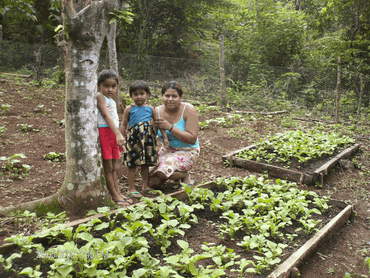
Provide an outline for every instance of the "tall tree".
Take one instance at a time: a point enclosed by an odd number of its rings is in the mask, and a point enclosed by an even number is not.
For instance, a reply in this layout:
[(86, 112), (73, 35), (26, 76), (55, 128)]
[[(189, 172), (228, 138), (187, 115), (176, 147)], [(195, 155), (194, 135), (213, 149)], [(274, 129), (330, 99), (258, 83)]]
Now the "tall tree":
[(111, 13), (122, 8), (123, 0), (87, 1), (81, 10), (76, 10), (72, 0), (64, 0), (63, 20), (68, 32), (68, 38), (65, 46), (66, 54), (65, 64), (66, 70), (66, 102), (65, 113), (67, 168), (64, 182), (58, 197), (59, 202), (65, 205), (72, 203), (76, 209), (83, 208), (96, 207), (108, 201), (108, 194), (102, 179), (101, 155), (98, 147), (97, 108), (96, 104), (97, 86), (97, 71), (101, 46), (108, 33), (110, 20), (112, 17)]
[(212, 8), (218, 6), (223, 7), (223, 3), (228, 0), (180, 0), (174, 1), (170, 0), (156, 1), (139, 0), (135, 1), (129, 1), (132, 11), (135, 15), (133, 23), (129, 26), (127, 25), (120, 29), (120, 35), (118, 39), (118, 48), (123, 52), (135, 54), (141, 54), (172, 57), (192, 57), (192, 46), (199, 42), (203, 32), (203, 28), (209, 19), (207, 16)]
[(20, 208), (43, 210), (50, 209), (51, 204), (76, 213), (107, 204), (109, 199), (108, 191), (106, 189), (102, 171), (102, 164), (100, 151), (98, 144), (97, 103), (97, 73), (100, 50), (104, 39), (108, 33), (109, 22), (112, 17), (111, 12), (122, 9), (123, 0), (108, 0), (100, 1), (86, 0), (77, 7), (74, 0), (63, 0), (63, 21), (66, 40), (61, 42), (65, 56), (65, 71), (66, 79), (65, 102), (66, 158), (66, 173), (62, 187), (57, 193), (47, 198), (20, 206)]

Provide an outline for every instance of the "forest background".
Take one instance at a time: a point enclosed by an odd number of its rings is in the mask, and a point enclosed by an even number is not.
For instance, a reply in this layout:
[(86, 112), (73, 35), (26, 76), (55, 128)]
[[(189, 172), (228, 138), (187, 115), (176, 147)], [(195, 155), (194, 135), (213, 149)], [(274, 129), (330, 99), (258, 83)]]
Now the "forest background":
[[(224, 34), (225, 68), (227, 84), (227, 95), (229, 106), (243, 106), (252, 110), (259, 109), (269, 110), (283, 108), (289, 105), (302, 106), (326, 114), (328, 118), (333, 117), (335, 105), (335, 91), (337, 87), (338, 57), (341, 57), (341, 116), (358, 121), (369, 113), (370, 61), (370, 2), (366, 0), (299, 0), (293, 1), (253, 0), (162, 0), (152, 1), (127, 1), (126, 10), (134, 13), (131, 24), (118, 20), (117, 48), (119, 73), (127, 82), (137, 79), (162, 82), (171, 79), (177, 79), (183, 83), (190, 94), (214, 100), (220, 98), (219, 49), (219, 37)], [(61, 29), (61, 1), (53, 0), (16, 0), (5, 0), (0, 3), (0, 23), (2, 27), (2, 38), (0, 46), (0, 71), (15, 72), (52, 77), (55, 86), (63, 82), (62, 60), (58, 50), (58, 33)], [(106, 46), (102, 50), (100, 68), (107, 67)], [(275, 99), (267, 105), (266, 99)]]

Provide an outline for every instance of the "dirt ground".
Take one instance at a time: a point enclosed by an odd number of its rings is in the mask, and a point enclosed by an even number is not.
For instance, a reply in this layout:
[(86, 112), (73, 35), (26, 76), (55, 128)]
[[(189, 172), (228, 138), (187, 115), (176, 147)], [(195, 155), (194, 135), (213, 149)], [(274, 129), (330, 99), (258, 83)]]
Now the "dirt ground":
[[(31, 86), (25, 82), (10, 80), (0, 82), (0, 156), (8, 158), (16, 154), (24, 154), (27, 158), (18, 158), (20, 162), (14, 164), (12, 171), (0, 171), (0, 208), (46, 197), (58, 191), (63, 182), (65, 171), (65, 161), (57, 162), (48, 161), (44, 156), (51, 152), (65, 153), (65, 132), (62, 122), (64, 115), (64, 88), (50, 89)], [(350, 277), (369, 277), (369, 268), (363, 268), (364, 258), (370, 255), (370, 185), (369, 135), (347, 132), (362, 145), (360, 151), (348, 161), (344, 161), (336, 167), (326, 176), (324, 188), (308, 187), (304, 188), (346, 203), (352, 205), (356, 214), (354, 222), (348, 223), (341, 229), (300, 267), (301, 277), (344, 277), (346, 272), (354, 275)], [(289, 129), (303, 129), (317, 127), (330, 130), (336, 127), (325, 124), (292, 120), (292, 112), (286, 114), (270, 116), (254, 114), (247, 114), (244, 120), (223, 127), (213, 123), (198, 133), (201, 150), (199, 161), (194, 167), (191, 174), (195, 184), (214, 180), (218, 177), (243, 176), (257, 173), (243, 169), (224, 166), (221, 157), (227, 153), (255, 143), (265, 134), (272, 134)], [(16, 227), (6, 219), (0, 219), (0, 245), (4, 244), (3, 239), (13, 234), (25, 232)], [(228, 116), (224, 113), (212, 110), (207, 106), (198, 110), (200, 121)], [(126, 183), (126, 170), (123, 166), (119, 175), (123, 193), (127, 190)], [(31, 166), (26, 174), (22, 164)], [(7, 161), (0, 161), (1, 166), (5, 166)]]

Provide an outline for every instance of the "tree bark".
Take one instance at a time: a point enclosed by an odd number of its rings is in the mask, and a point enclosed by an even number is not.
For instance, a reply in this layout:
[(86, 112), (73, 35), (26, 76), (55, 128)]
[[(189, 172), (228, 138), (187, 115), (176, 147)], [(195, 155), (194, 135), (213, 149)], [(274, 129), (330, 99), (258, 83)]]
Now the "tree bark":
[(219, 44), (219, 58), (220, 70), (221, 90), (221, 109), (222, 111), (226, 111), (226, 83), (225, 78), (224, 59), (224, 36), (222, 35), (220, 35), (219, 40), (220, 41)]
[(100, 50), (104, 39), (108, 32), (110, 17), (109, 13), (122, 5), (121, 1), (106, 0), (108, 1), (93, 2), (77, 13), (68, 5), (64, 12), (65, 23), (70, 32), (67, 44), (67, 52), (65, 64), (66, 68), (65, 128), (66, 132), (66, 156), (67, 162), (65, 179), (58, 197), (59, 203), (76, 211), (94, 208), (107, 204), (110, 197), (106, 188), (102, 166), (101, 153), (98, 143), (97, 102), (97, 72)]
[[(119, 73), (117, 57), (116, 37), (117, 27), (117, 22), (114, 22), (109, 25), (109, 28), (107, 36), (108, 49), (109, 61), (110, 69), (114, 70), (118, 75)], [(117, 89), (117, 94), (114, 98), (115, 102), (117, 103), (117, 107), (118, 113), (120, 117), (123, 115), (123, 110), (121, 92), (120, 92), (121, 87), (120, 85), (118, 91)]]
[(339, 106), (340, 94), (341, 76), (341, 57), (338, 57), (338, 63), (337, 78), (336, 95), (336, 106), (335, 123), (338, 124), (339, 122)]
[(63, 16), (67, 41), (63, 44), (63, 50), (65, 54), (65, 68), (66, 80), (65, 103), (66, 172), (64, 181), (60, 190), (52, 196), (16, 207), (3, 209), (0, 213), (7, 213), (13, 210), (23, 208), (39, 211), (46, 212), (57, 205), (62, 209), (74, 214), (84, 213), (88, 210), (107, 205), (109, 200), (109, 194), (106, 188), (102, 166), (101, 151), (98, 143), (97, 102), (97, 71), (100, 51), (104, 38), (108, 33), (109, 21), (111, 17), (109, 13), (122, 7), (123, 0), (85, 1), (88, 5), (79, 11), (75, 8), (73, 0), (63, 0)]

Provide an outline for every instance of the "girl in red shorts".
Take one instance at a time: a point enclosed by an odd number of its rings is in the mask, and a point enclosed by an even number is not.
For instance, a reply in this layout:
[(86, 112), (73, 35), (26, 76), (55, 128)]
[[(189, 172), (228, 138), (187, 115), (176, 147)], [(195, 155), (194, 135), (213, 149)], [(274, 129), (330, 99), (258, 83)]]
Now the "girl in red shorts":
[(119, 165), (118, 159), (120, 158), (120, 146), (125, 145), (125, 140), (119, 130), (119, 120), (115, 101), (113, 99), (118, 89), (118, 85), (119, 81), (118, 76), (113, 70), (104, 70), (98, 74), (98, 91), (97, 98), (98, 114), (99, 134), (103, 160), (103, 166), (105, 174), (107, 187), (116, 205), (121, 205), (126, 206), (131, 204), (132, 200), (126, 196), (120, 194), (117, 172)]

